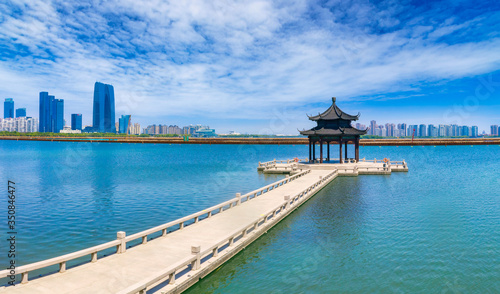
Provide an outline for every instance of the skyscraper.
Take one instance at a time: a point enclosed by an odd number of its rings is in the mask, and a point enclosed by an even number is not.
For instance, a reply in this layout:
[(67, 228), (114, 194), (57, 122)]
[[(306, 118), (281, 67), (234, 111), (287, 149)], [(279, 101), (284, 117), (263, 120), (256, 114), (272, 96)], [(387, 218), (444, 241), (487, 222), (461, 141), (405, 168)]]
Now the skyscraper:
[(82, 130), (82, 114), (71, 114), (71, 129), (74, 130)]
[(53, 132), (57, 133), (64, 128), (64, 99), (55, 99), (55, 96), (47, 94), (49, 92), (40, 92), (39, 97), (39, 132)]
[(17, 109), (16, 110), (16, 116), (17, 118), (22, 117), (26, 117), (26, 108), (19, 108)]
[(112, 85), (104, 84), (96, 81), (94, 89), (93, 114), (93, 127), (96, 132), (109, 132), (116, 133), (115, 124), (115, 108), (114, 93), (114, 89)]
[(51, 131), (55, 133), (59, 133), (64, 127), (64, 100), (62, 99), (55, 99), (51, 102), (53, 103), (51, 123), (52, 123), (52, 129)]
[(50, 132), (51, 130), (51, 125), (50, 121), (51, 117), (50, 113), (52, 102), (51, 104), (51, 100), (55, 97), (53, 96), (49, 97), (48, 92), (40, 92), (39, 97), (39, 132)]
[(498, 136), (499, 134), (499, 126), (497, 125), (491, 125), (491, 133), (490, 131), (491, 136)]
[(13, 98), (6, 98), (4, 102), (4, 118), (14, 118), (14, 103)]
[(120, 119), (119, 120), (119, 133), (125, 134), (129, 134), (130, 125), (131, 115), (122, 115)]
[(479, 135), (478, 127), (476, 126), (472, 126), (471, 129), (471, 136), (474, 137), (478, 137)]
[(370, 123), (370, 129), (368, 134), (371, 135), (375, 135), (377, 126), (377, 124), (375, 120), (372, 120)]

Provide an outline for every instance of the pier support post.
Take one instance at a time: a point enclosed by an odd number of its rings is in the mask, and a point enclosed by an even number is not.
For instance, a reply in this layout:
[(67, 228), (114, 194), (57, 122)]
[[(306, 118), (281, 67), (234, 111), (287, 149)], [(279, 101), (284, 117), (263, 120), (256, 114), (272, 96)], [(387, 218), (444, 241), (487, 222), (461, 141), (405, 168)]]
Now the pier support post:
[(126, 235), (126, 232), (122, 231), (118, 231), (120, 232), (117, 232), (117, 240), (119, 240), (121, 241), (120, 245), (117, 246), (117, 252), (118, 254), (125, 253), (126, 251), (126, 243), (125, 239)]
[(201, 250), (201, 246), (197, 245), (199, 246), (193, 246), (191, 247), (191, 251), (193, 255), (196, 255), (196, 259), (193, 263), (192, 266), (192, 270), (196, 271), (197, 270), (200, 268), (201, 255), (200, 254)]

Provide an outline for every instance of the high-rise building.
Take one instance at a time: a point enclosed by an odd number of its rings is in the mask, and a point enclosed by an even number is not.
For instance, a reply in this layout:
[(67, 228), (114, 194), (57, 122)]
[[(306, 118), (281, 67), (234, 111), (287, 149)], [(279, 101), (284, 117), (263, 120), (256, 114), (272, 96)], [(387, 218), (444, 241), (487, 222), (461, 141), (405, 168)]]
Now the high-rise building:
[(135, 125), (131, 126), (131, 134), (138, 135), (140, 135), (141, 131), (141, 127), (139, 123), (135, 123), (133, 124)]
[(39, 132), (54, 132), (56, 133), (60, 131), (64, 128), (64, 99), (55, 99), (55, 96), (47, 94), (49, 92), (40, 92), (39, 97)]
[(74, 130), (82, 130), (82, 114), (71, 114), (71, 129)]
[(4, 102), (4, 118), (14, 118), (14, 103), (13, 98), (6, 98)]
[(426, 129), (426, 125), (425, 124), (421, 124), (419, 127), (419, 132), (418, 130), (419, 136), (420, 137), (426, 137), (427, 135)]
[(491, 133), (490, 131), (491, 136), (498, 136), (499, 134), (499, 126), (497, 125), (491, 125)]
[(57, 133), (59, 133), (64, 127), (64, 100), (62, 99), (54, 99), (52, 102), (53, 104), (51, 120), (52, 124), (52, 132)]
[(130, 134), (130, 130), (131, 122), (130, 124), (131, 119), (131, 115), (122, 115), (120, 119), (119, 117), (119, 133), (124, 134)]
[(22, 117), (26, 117), (26, 108), (19, 108), (15, 110), (16, 114), (16, 118)]
[(370, 122), (370, 126), (369, 135), (375, 135), (377, 126), (377, 124), (375, 120), (373, 120)]
[(51, 127), (50, 120), (51, 114), (50, 116), (51, 105), (52, 105), (50, 101), (55, 96), (50, 96), (49, 97), (48, 92), (40, 92), (39, 95), (39, 132), (50, 132)]
[(112, 85), (104, 84), (96, 81), (94, 89), (93, 112), (93, 127), (96, 132), (109, 132), (114, 133), (116, 132), (115, 123), (115, 108), (114, 89)]
[(400, 131), (400, 136), (407, 136), (406, 130), (407, 128), (407, 124), (405, 123), (400, 123), (399, 125), (398, 123), (398, 128)]
[(472, 126), (471, 129), (471, 136), (474, 137), (478, 137), (479, 135), (478, 127), (476, 126)]

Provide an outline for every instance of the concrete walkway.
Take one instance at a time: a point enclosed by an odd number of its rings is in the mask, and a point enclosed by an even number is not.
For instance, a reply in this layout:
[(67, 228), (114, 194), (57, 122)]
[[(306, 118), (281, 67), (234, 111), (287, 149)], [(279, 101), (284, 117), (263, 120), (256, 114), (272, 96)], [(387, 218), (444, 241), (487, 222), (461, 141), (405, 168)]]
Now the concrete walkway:
[[(164, 237), (159, 237), (144, 244), (128, 249), (125, 253), (112, 255), (84, 265), (69, 269), (62, 273), (58, 273), (31, 280), (26, 284), (20, 284), (0, 290), (1, 293), (25, 294), (60, 293), (69, 293), (73, 294), (82, 293), (117, 293), (138, 283), (145, 278), (192, 256), (192, 246), (201, 246), (201, 250), (211, 247), (227, 238), (228, 233), (235, 231), (248, 224), (263, 217), (265, 213), (284, 202), (284, 196), (289, 195), (293, 196), (313, 185), (322, 177), (332, 174), (332, 170), (311, 170), (311, 172), (277, 188), (273, 189), (254, 199), (245, 202), (235, 207), (177, 231), (168, 234)], [(312, 195), (336, 177), (332, 177), (312, 190)]]

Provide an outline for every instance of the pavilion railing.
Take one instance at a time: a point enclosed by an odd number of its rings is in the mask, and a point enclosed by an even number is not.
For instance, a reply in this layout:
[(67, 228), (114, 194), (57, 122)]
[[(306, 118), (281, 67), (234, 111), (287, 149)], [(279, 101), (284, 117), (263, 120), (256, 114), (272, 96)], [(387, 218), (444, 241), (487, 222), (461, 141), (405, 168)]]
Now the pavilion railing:
[[(53, 258), (21, 266), (15, 269), (15, 274), (21, 274), (21, 284), (28, 283), (28, 274), (33, 271), (49, 267), (55, 265), (59, 264), (59, 274), (66, 271), (67, 262), (86, 256), (90, 256), (90, 263), (98, 262), (98, 253), (111, 248), (116, 247), (116, 254), (126, 253), (127, 243), (139, 239), (143, 242), (139, 245), (148, 243), (148, 236), (160, 232), (163, 237), (170, 233), (175, 231), (180, 230), (189, 225), (195, 224), (212, 216), (225, 211), (264, 194), (277, 188), (293, 181), (311, 172), (310, 170), (306, 170), (295, 175), (286, 177), (286, 178), (243, 195), (237, 193), (235, 198), (229, 200), (204, 210), (141, 232), (128, 236), (123, 231), (117, 232), (117, 239), (106, 243), (78, 251)], [(10, 270), (2, 270), (0, 273), (0, 278), (4, 278), (11, 275)]]

